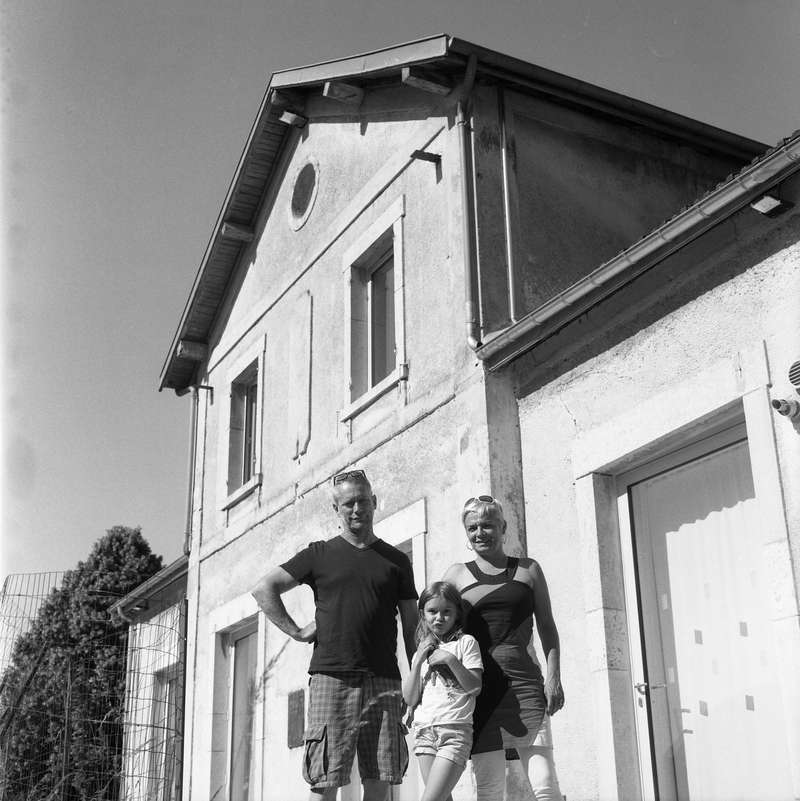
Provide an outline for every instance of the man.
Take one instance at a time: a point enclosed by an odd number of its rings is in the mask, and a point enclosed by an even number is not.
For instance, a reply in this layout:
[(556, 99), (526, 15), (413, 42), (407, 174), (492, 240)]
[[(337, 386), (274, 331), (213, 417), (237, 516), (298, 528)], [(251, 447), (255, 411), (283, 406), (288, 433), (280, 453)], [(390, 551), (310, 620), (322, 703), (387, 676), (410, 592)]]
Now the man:
[[(293, 639), (314, 644), (309, 671), (309, 707), (303, 770), (313, 801), (334, 801), (338, 787), (348, 784), (356, 752), (362, 781), (364, 801), (385, 801), (388, 785), (400, 783), (408, 763), (402, 720), (400, 677), (395, 653), (397, 640), (396, 613), (399, 609), (407, 658), (414, 653), (414, 634), (418, 618), (412, 569), (405, 554), (376, 537), (372, 529), (376, 500), (364, 471), (354, 470), (333, 477), (333, 507), (339, 518), (340, 534), (329, 540), (314, 542), (283, 564), (270, 570), (252, 593), (268, 618)], [(300, 627), (287, 612), (280, 595), (302, 583), (310, 586), (314, 594), (316, 619)]]

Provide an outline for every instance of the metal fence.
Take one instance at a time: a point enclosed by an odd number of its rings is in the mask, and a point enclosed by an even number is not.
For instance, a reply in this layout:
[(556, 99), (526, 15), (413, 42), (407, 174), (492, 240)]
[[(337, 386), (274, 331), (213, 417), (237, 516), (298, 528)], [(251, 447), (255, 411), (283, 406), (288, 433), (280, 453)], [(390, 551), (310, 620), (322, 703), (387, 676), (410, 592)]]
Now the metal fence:
[(16, 574), (5, 579), (0, 605), (0, 801), (178, 801), (180, 794), (185, 625), (183, 599), (150, 597), (146, 608), (129, 621), (110, 616), (108, 609), (117, 598), (112, 593), (86, 591), (76, 584), (70, 586), (70, 573)]

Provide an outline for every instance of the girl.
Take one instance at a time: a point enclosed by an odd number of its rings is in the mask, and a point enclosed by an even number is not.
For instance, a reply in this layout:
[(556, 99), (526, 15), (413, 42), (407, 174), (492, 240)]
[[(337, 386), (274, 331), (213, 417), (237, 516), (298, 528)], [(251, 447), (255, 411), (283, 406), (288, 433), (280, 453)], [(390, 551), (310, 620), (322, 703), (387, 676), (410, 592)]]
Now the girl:
[(415, 749), (425, 786), (421, 801), (445, 801), (463, 772), (470, 754), (473, 739), (472, 720), (476, 695), (480, 692), (483, 666), (479, 647), (475, 638), (462, 632), (462, 603), (460, 594), (452, 583), (440, 581), (433, 583), (423, 591), (419, 599), (419, 621), (416, 633), (417, 649), (412, 660), (410, 671), (403, 683), (403, 697), (414, 714)]

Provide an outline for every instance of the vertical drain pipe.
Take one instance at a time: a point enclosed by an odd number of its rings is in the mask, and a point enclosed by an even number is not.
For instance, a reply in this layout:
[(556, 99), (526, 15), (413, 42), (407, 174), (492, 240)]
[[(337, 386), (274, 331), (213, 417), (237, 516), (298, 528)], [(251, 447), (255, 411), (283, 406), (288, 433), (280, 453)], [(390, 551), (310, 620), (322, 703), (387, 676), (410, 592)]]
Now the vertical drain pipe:
[(193, 507), (193, 499), (195, 480), (195, 467), (198, 411), (199, 395), (197, 386), (193, 385), (188, 388), (191, 396), (190, 431), (190, 442), (188, 462), (188, 484), (185, 527), (183, 549), (184, 555), (189, 556), (191, 550)]
[(467, 343), (472, 350), (476, 350), (481, 344), (476, 302), (476, 239), (473, 196), (470, 130), (465, 109), (474, 84), (477, 61), (476, 53), (472, 53), (469, 58), (464, 80), (457, 90), (458, 100), (456, 115), (456, 124), (459, 129), (459, 151), (461, 174), (461, 195), (463, 215), (463, 233), (465, 294), (465, 308)]

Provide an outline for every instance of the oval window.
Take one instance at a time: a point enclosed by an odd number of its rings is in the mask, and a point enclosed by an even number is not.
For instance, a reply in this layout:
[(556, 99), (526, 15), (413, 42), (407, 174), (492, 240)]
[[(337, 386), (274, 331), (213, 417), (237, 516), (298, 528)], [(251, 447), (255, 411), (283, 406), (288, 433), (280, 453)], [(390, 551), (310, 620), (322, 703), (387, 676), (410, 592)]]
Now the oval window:
[(305, 223), (312, 209), (316, 195), (318, 172), (317, 164), (313, 161), (307, 161), (296, 174), (289, 210), (292, 227), (297, 230)]

